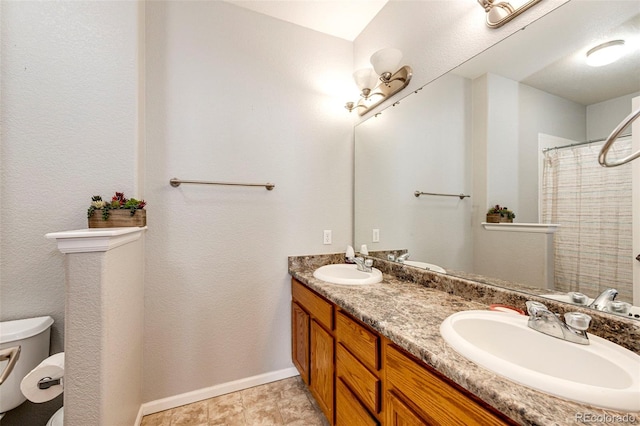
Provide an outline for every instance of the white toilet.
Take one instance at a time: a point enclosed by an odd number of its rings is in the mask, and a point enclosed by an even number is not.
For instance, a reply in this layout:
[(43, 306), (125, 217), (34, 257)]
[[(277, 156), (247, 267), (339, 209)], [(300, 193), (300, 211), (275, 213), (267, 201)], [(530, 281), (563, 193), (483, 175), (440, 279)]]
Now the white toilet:
[(62, 407), (58, 410), (57, 410), (47, 423), (46, 426), (63, 426), (64, 422), (63, 418), (64, 416), (64, 407)]
[[(50, 334), (50, 328), (54, 321), (50, 316), (34, 318), (0, 322), (0, 378), (5, 374), (5, 379), (0, 385), (0, 420), (6, 412), (22, 404), (26, 399), (20, 388), (21, 381), (28, 373), (49, 356)], [(49, 420), (52, 422), (58, 413)], [(62, 423), (49, 423), (53, 426)]]

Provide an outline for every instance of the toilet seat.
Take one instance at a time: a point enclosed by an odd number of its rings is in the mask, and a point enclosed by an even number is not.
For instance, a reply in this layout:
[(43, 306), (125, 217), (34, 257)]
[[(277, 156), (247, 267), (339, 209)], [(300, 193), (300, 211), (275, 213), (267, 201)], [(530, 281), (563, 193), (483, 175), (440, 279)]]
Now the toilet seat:
[(63, 426), (64, 420), (64, 407), (62, 407), (54, 413), (47, 423), (46, 426)]

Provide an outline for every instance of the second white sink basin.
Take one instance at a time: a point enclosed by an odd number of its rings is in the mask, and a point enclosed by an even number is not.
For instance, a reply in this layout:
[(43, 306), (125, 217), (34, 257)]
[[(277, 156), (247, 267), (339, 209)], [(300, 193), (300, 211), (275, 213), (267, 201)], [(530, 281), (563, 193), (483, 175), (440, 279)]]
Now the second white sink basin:
[(432, 264), (424, 262), (418, 261), (407, 260), (403, 262), (406, 265), (415, 267), (428, 270), (439, 273), (446, 274), (446, 270), (439, 266)]
[(353, 264), (329, 264), (321, 267), (315, 270), (313, 274), (314, 277), (323, 281), (336, 284), (351, 285), (362, 285), (378, 283), (382, 281), (382, 275), (381, 271), (375, 268), (372, 268), (372, 272), (366, 272), (357, 270), (357, 265)]
[(541, 391), (563, 398), (599, 407), (622, 411), (640, 411), (640, 356), (620, 346), (599, 337), (589, 334), (590, 345), (576, 344), (546, 335), (527, 326), (528, 316), (492, 311), (463, 311), (450, 316), (441, 324), (440, 331), (445, 341), (459, 353), (475, 363), (511, 380)]

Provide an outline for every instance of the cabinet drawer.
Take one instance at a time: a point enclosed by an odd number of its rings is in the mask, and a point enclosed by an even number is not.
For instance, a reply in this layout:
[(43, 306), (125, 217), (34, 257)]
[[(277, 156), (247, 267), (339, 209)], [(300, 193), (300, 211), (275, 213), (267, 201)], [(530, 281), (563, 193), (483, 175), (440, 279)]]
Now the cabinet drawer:
[(307, 311), (316, 321), (324, 326), (329, 330), (333, 330), (333, 309), (331, 304), (314, 293), (305, 286), (296, 280), (292, 279), (292, 298)]
[(351, 426), (355, 425), (372, 426), (376, 426), (379, 424), (367, 411), (360, 403), (356, 397), (355, 397), (341, 379), (336, 380), (336, 426)]
[(341, 343), (336, 345), (336, 368), (337, 376), (345, 382), (353, 392), (372, 413), (380, 413), (380, 380), (374, 375), (355, 358), (349, 352)]
[(379, 351), (380, 339), (376, 334), (368, 330), (357, 322), (339, 311), (336, 316), (336, 334), (337, 340), (343, 344), (352, 354), (366, 366), (374, 371), (379, 370), (380, 366), (380, 349)]
[(483, 426), (490, 425), (504, 425), (515, 424), (501, 414), (481, 405), (471, 398), (475, 398), (469, 393), (459, 390), (431, 371), (406, 355), (390, 344), (386, 349), (385, 368), (388, 389), (396, 389), (418, 408), (429, 424), (458, 424)]

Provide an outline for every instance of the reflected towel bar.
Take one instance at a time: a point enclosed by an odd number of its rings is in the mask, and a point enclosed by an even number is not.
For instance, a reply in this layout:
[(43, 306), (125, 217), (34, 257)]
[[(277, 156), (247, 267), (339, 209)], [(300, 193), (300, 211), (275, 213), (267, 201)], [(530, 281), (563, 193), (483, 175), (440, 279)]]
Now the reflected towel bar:
[(627, 163), (639, 157), (640, 157), (640, 150), (622, 159), (611, 161), (612, 162), (607, 161), (606, 156), (609, 150), (613, 144), (625, 129), (640, 116), (640, 108), (627, 116), (613, 131), (600, 151), (598, 159), (599, 164), (604, 167), (616, 167)]
[(171, 187), (179, 187), (182, 183), (189, 184), (194, 184), (217, 185), (234, 186), (257, 187), (264, 187), (270, 191), (275, 188), (275, 184), (270, 183), (262, 184), (233, 183), (225, 182), (216, 182), (193, 180), (183, 180), (176, 178), (174, 178), (169, 180)]
[(470, 195), (458, 194), (450, 194), (432, 193), (417, 191), (414, 192), (415, 197), (418, 197), (422, 195), (440, 196), (457, 197), (461, 199), (461, 200), (465, 198), (470, 197)]

